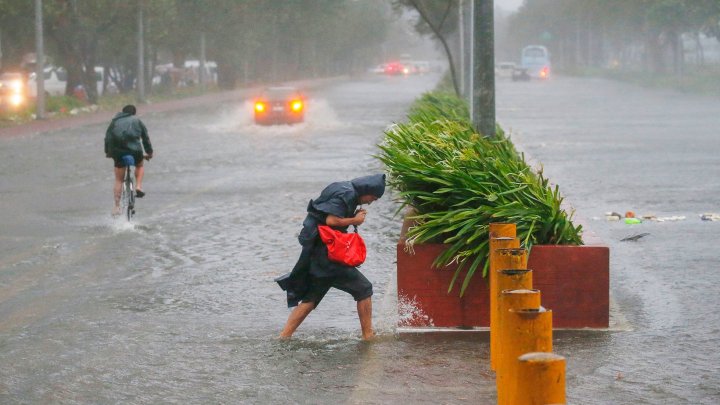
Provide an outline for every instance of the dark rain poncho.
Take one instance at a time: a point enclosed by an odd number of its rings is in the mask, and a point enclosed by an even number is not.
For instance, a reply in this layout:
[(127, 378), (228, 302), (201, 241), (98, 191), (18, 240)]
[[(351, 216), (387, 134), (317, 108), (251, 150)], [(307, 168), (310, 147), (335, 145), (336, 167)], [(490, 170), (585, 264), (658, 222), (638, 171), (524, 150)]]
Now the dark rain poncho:
[(105, 154), (119, 160), (123, 155), (142, 156), (144, 147), (144, 152), (152, 156), (153, 152), (152, 145), (149, 138), (147, 129), (140, 119), (134, 115), (120, 111), (112, 120), (106, 131), (105, 140)]
[[(379, 198), (384, 194), (385, 186), (385, 174), (379, 174), (361, 177), (348, 181), (332, 183), (323, 190), (318, 198), (310, 201), (307, 208), (308, 213), (303, 223), (303, 227), (298, 237), (302, 250), (301, 254), (291, 273), (276, 280), (287, 293), (288, 307), (297, 305), (307, 290), (313, 278), (334, 277), (342, 277), (355, 270), (355, 268), (329, 261), (326, 247), (318, 236), (317, 225), (324, 225), (328, 214), (343, 218), (353, 217), (359, 203), (359, 197), (363, 195), (373, 195)], [(336, 228), (346, 233), (347, 228)]]

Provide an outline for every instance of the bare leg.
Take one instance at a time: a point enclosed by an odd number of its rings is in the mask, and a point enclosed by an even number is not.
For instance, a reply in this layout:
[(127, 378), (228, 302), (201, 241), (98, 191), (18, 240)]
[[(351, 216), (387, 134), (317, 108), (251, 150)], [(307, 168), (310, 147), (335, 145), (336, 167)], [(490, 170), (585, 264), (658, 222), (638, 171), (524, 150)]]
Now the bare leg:
[(144, 166), (137, 166), (135, 170), (136, 184), (136, 190), (141, 190), (142, 192), (142, 182), (144, 174)]
[(311, 311), (314, 309), (315, 305), (313, 302), (306, 303), (302, 301), (290, 314), (285, 326), (280, 334), (280, 338), (290, 338)]
[(125, 168), (120, 168), (114, 167), (114, 172), (115, 178), (113, 190), (114, 196), (114, 208), (113, 213), (119, 214), (120, 200), (122, 185), (124, 178)]
[(371, 297), (367, 298), (357, 302), (357, 310), (361, 326), (363, 340), (368, 340), (372, 339), (375, 335), (372, 326), (372, 304)]

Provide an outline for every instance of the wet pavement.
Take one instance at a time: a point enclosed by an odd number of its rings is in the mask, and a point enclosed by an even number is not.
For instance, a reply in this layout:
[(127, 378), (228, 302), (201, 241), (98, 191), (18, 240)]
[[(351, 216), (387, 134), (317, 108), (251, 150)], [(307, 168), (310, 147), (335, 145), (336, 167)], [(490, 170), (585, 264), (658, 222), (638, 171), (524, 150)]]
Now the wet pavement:
[[(205, 102), (187, 110), (140, 115), (149, 128), (157, 156), (146, 165), (145, 192), (133, 225), (111, 219), (111, 162), (102, 155), (103, 124), (0, 139), (0, 404), (161, 403), (346, 403), (357, 404), (418, 403), (493, 403), (495, 386), (488, 364), (488, 337), (474, 334), (400, 335), (396, 334), (395, 245), (401, 226), (391, 194), (371, 205), (363, 233), (370, 252), (362, 270), (374, 284), (374, 321), (380, 337), (371, 344), (361, 342), (354, 301), (342, 292), (332, 290), (289, 342), (275, 339), (288, 314), (283, 294), (271, 280), (290, 269), (300, 251), (296, 239), (307, 203), (328, 183), (382, 170), (372, 155), (386, 125), (402, 119), (411, 100), (434, 86), (437, 76), (372, 77), (327, 83), (309, 90), (307, 123), (295, 126), (259, 127), (252, 124), (249, 101)], [(720, 222), (701, 222), (697, 214), (716, 211), (720, 184), (715, 157), (720, 100), (651, 90), (606, 81), (557, 78), (547, 83), (498, 82), (498, 120), (513, 131), (515, 141), (546, 169), (588, 228), (611, 247), (612, 296), (625, 322), (618, 332), (557, 332), (554, 348), (568, 358), (568, 394), (571, 404), (716, 403), (720, 400), (720, 360), (715, 348), (718, 327), (717, 260), (711, 244), (717, 238)], [(604, 211), (686, 215), (685, 221), (629, 225), (605, 222)], [(635, 242), (619, 242), (620, 238), (643, 231), (651, 234)]]
[(308, 90), (307, 122), (297, 126), (259, 127), (252, 124), (249, 101), (202, 104), (192, 110), (141, 115), (149, 130), (156, 154), (146, 165), (145, 198), (139, 201), (134, 225), (111, 219), (111, 162), (102, 154), (105, 123), (55, 132), (0, 139), (1, 206), (0, 281), (0, 403), (133, 403), (144, 404), (171, 403), (390, 403), (411, 400), (418, 403), (462, 403), (494, 390), (492, 385), (476, 383), (489, 378), (482, 359), (487, 355), (486, 343), (470, 337), (401, 338), (395, 335), (394, 254), (401, 221), (393, 216), (396, 206), (389, 197), (372, 204), (362, 231), (371, 254), (361, 269), (374, 284), (375, 324), (380, 336), (373, 345), (361, 342), (354, 300), (343, 293), (333, 290), (289, 342), (275, 339), (289, 314), (283, 293), (271, 279), (291, 269), (300, 250), (296, 239), (308, 202), (328, 183), (380, 171), (380, 165), (372, 156), (387, 124), (403, 119), (407, 106), (422, 92), (434, 86), (437, 76), (400, 78), (383, 76), (328, 84)]
[[(577, 404), (720, 404), (720, 355), (717, 350), (717, 338), (720, 331), (720, 295), (719, 250), (720, 222), (701, 221), (700, 214), (720, 211), (720, 181), (717, 153), (720, 148), (720, 99), (638, 87), (633, 85), (598, 79), (578, 79), (558, 77), (549, 82), (514, 83), (507, 81), (498, 83), (498, 121), (512, 131), (515, 142), (532, 157), (534, 164), (542, 163), (546, 175), (560, 186), (567, 202), (576, 209), (576, 217), (611, 249), (611, 296), (621, 312), (613, 321), (628, 321), (619, 326), (630, 330), (608, 333), (559, 335), (555, 342), (556, 351), (568, 358), (568, 395)], [(611, 211), (661, 217), (686, 217), (683, 221), (647, 222), (637, 225), (605, 221), (605, 213)], [(620, 242), (622, 238), (649, 232), (635, 242)]]

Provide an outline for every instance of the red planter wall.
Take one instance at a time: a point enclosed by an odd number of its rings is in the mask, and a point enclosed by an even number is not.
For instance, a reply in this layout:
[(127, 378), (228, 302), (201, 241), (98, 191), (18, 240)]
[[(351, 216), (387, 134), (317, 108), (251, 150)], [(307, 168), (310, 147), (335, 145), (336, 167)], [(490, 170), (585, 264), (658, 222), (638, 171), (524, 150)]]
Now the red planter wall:
[[(609, 248), (605, 246), (536, 245), (532, 248), (527, 267), (533, 270), (533, 288), (541, 290), (541, 302), (544, 307), (553, 311), (553, 325), (557, 328), (607, 328), (609, 324)], [(478, 273), (474, 276), (463, 297), (458, 297), (464, 274), (459, 276), (452, 292), (446, 293), (456, 267), (452, 265), (442, 269), (433, 268), (432, 264), (435, 259), (447, 246), (442, 244), (416, 244), (413, 248), (414, 254), (407, 251), (404, 238), (408, 224), (406, 223), (397, 246), (397, 279), (399, 299), (404, 303), (411, 302), (417, 311), (414, 315), (401, 314), (401, 326), (472, 327), (489, 327), (489, 302), (487, 278), (482, 278)], [(400, 305), (406, 313), (407, 305)]]

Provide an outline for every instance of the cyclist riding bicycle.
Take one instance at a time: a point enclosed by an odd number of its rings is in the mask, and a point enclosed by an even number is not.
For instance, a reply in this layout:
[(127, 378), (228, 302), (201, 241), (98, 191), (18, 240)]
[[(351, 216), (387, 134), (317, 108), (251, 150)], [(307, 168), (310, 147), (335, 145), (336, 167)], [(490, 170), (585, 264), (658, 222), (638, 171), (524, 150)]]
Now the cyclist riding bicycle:
[(137, 108), (133, 105), (126, 105), (112, 120), (106, 131), (105, 140), (105, 156), (114, 160), (114, 206), (112, 215), (120, 215), (120, 198), (122, 185), (126, 164), (122, 157), (128, 155), (133, 156), (136, 168), (135, 172), (136, 182), (136, 197), (141, 198), (146, 194), (142, 189), (142, 181), (144, 174), (143, 159), (150, 160), (153, 156), (153, 151), (146, 126), (135, 116)]

